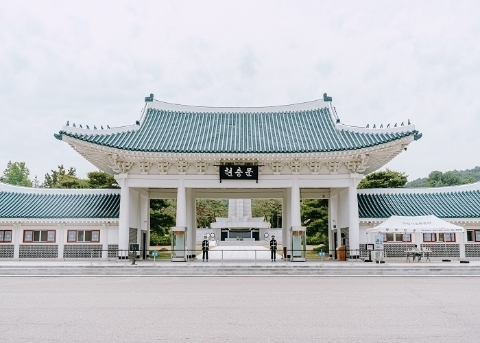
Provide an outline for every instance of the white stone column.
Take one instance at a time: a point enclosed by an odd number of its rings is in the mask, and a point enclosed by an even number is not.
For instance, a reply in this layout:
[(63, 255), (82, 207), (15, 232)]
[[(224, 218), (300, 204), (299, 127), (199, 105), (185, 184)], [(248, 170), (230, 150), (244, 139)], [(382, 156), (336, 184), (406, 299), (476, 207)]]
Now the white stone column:
[(458, 233), (459, 241), (459, 248), (460, 258), (462, 259), (466, 257), (465, 250), (465, 244), (467, 237), (467, 232), (466, 230), (462, 233)]
[(178, 182), (177, 195), (177, 200), (176, 223), (176, 227), (187, 227), (186, 202), (186, 191), (183, 178), (179, 178)]
[(58, 259), (63, 259), (65, 243), (65, 230), (66, 224), (64, 223), (59, 223), (58, 226), (57, 235), (56, 239), (58, 248)]
[(291, 190), (292, 189), (288, 188), (284, 190), (284, 194), (282, 206), (282, 246), (287, 248), (287, 254), (291, 254), (291, 242), (290, 237), (291, 239), (290, 232), (291, 225), (290, 214)]
[(185, 192), (186, 194), (186, 211), (185, 216), (186, 214), (187, 232), (187, 243), (186, 247), (188, 250), (189, 259), (195, 257), (196, 253), (195, 251), (196, 247), (196, 219), (195, 215), (196, 211), (196, 207), (193, 189), (187, 188)]
[[(190, 233), (187, 227), (187, 219), (186, 210), (187, 206), (186, 197), (186, 191), (183, 177), (178, 179), (177, 193), (177, 197), (176, 220), (176, 228), (187, 228), (186, 233), (187, 236), (185, 241), (182, 246), (182, 249), (188, 249), (188, 241)], [(182, 255), (186, 258), (186, 252)]]
[(102, 243), (102, 252), (101, 257), (104, 259), (108, 259), (108, 228), (109, 224), (108, 223), (104, 223), (103, 225), (102, 223), (102, 229), (100, 235), (100, 239)]
[[(345, 193), (349, 193), (347, 189), (341, 189), (343, 190), (338, 189), (337, 194), (337, 212), (336, 233), (336, 248), (337, 248), (343, 245), (341, 227), (345, 228), (348, 227), (347, 219), (348, 217), (348, 201), (344, 200), (348, 197)], [(338, 260), (338, 254), (337, 257)]]
[(127, 258), (128, 254), (129, 235), (130, 207), (130, 190), (128, 186), (128, 179), (126, 174), (119, 174), (116, 178), (118, 183), (121, 188), (120, 208), (119, 223), (118, 240), (119, 258)]
[[(148, 249), (150, 249), (150, 233), (151, 235), (150, 228), (150, 193), (148, 193), (148, 199), (147, 203), (148, 205), (147, 224), (147, 229), (146, 227), (147, 232), (147, 236), (146, 240), (147, 240)], [(148, 255), (150, 254), (149, 252)]]
[(298, 180), (297, 178), (293, 178), (292, 182), (291, 195), (291, 212), (290, 210), (291, 218), (291, 225), (292, 227), (296, 227), (301, 226), (300, 202), (300, 189), (298, 184)]
[(300, 200), (300, 190), (298, 182), (298, 178), (292, 178), (292, 184), (290, 198), (290, 218), (291, 224), (288, 231), (288, 250), (290, 251), (289, 255), (292, 256), (291, 247), (291, 231), (292, 227), (301, 227)]
[(357, 184), (353, 178), (352, 181), (352, 185), (348, 188), (349, 218), (349, 244), (350, 256), (355, 256), (354, 258), (358, 257), (359, 253), (359, 216), (358, 211), (357, 188)]
[[(130, 208), (129, 220), (128, 239), (127, 243), (128, 243), (127, 247), (129, 248), (131, 243), (139, 243), (141, 238), (141, 197), (140, 190), (138, 189), (129, 188), (130, 200), (129, 206)], [(133, 242), (131, 241), (130, 232), (131, 228), (135, 233), (136, 231), (136, 235)], [(136, 251), (136, 257), (138, 258), (140, 251)]]
[[(147, 255), (150, 247), (149, 234), (149, 226), (150, 206), (149, 193), (143, 190), (140, 193), (140, 221), (139, 240), (140, 246), (142, 249), (143, 237), (144, 233), (146, 237), (145, 242), (143, 249), (145, 249), (145, 256)], [(141, 251), (141, 255), (143, 259), (143, 251)]]
[(19, 259), (19, 249), (20, 243), (22, 240), (21, 224), (19, 223), (17, 223), (13, 225), (13, 230), (12, 235), (13, 233), (13, 237), (12, 237), (14, 245), (14, 259)]
[[(331, 192), (328, 206), (329, 214), (329, 228), (328, 232), (329, 244), (329, 252), (331, 257), (334, 257), (335, 253), (335, 240), (334, 233), (337, 229), (339, 224), (338, 215), (338, 190), (331, 190)], [(339, 242), (339, 238), (337, 238), (337, 242)]]

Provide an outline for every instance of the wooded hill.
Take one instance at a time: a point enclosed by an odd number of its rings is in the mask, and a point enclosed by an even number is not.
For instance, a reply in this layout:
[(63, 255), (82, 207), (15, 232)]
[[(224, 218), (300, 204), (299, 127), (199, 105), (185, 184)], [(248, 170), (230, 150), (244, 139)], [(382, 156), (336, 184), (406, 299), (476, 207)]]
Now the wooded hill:
[(439, 171), (434, 171), (430, 173), (428, 177), (424, 178), (420, 178), (406, 183), (405, 188), (432, 187), (439, 187), (452, 186), (472, 183), (480, 181), (480, 166), (476, 166), (476, 167), (472, 169), (447, 171), (443, 173)]

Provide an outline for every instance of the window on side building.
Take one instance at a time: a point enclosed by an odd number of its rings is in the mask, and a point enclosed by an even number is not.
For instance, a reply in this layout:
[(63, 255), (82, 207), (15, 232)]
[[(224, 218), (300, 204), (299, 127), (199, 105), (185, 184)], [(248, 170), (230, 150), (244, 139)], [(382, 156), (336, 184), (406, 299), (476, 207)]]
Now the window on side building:
[(0, 243), (4, 243), (11, 242), (12, 240), (12, 231), (10, 230), (0, 230)]
[(455, 242), (455, 233), (439, 233), (439, 241), (444, 242)]
[(98, 230), (69, 230), (67, 235), (68, 239), (67, 237), (68, 242), (99, 242), (100, 240), (100, 231)]
[(387, 242), (394, 242), (395, 240), (395, 234), (393, 233), (388, 233), (384, 234), (384, 241)]
[(29, 243), (55, 243), (56, 237), (56, 231), (54, 230), (25, 230), (24, 233), (24, 242)]
[(424, 233), (423, 236), (423, 241), (426, 242), (436, 242), (436, 233)]

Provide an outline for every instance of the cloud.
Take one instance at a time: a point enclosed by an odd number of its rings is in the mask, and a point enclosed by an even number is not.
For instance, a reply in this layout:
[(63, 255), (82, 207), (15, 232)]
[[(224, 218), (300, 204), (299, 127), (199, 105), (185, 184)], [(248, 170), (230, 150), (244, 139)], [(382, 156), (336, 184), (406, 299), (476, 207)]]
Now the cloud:
[(156, 98), (171, 102), (215, 106), (255, 106), (285, 104), (318, 99), (326, 92), (333, 96), (334, 104), (343, 123), (359, 126), (369, 123), (386, 124), (411, 120), (425, 136), (389, 164), (389, 168), (404, 171), (412, 178), (425, 176), (433, 169), (442, 170), (472, 168), (479, 163), (477, 155), (480, 99), (476, 93), (480, 79), (479, 13), (480, 4), (475, 1), (414, 1), (394, 2), (372, 1), (303, 1), (299, 2), (283, 1), (162, 2), (152, 1), (85, 1), (73, 3), (16, 1), (5, 3), (0, 14), (0, 104), (2, 124), (0, 132), (0, 168), (10, 160), (25, 161), (33, 174), (41, 176), (59, 164), (77, 167), (80, 175), (95, 169), (67, 145), (54, 139), (52, 135), (67, 121), (85, 124), (119, 126), (133, 123), (139, 118), (144, 96), (154, 92)]
[(239, 68), (243, 77), (250, 78), (254, 77), (256, 73), (256, 69), (255, 65), (256, 59), (253, 53), (251, 48), (247, 48), (242, 57), (241, 60)]

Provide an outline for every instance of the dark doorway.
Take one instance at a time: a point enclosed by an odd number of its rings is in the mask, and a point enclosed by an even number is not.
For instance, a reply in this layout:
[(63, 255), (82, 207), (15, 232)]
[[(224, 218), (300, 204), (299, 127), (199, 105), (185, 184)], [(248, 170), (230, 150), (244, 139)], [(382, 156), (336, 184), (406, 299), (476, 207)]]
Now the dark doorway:
[(147, 234), (146, 232), (142, 232), (142, 238), (141, 242), (142, 248), (141, 246), (142, 253), (142, 257), (145, 261), (146, 257), (146, 251), (145, 247), (147, 246)]
[(221, 241), (225, 241), (226, 239), (227, 237), (228, 239), (228, 229), (222, 229), (221, 234)]
[(252, 239), (253, 237), (255, 241), (259, 241), (260, 240), (259, 231), (258, 229), (252, 229)]
[(333, 234), (334, 246), (333, 257), (336, 261), (337, 257), (337, 232), (334, 232)]

